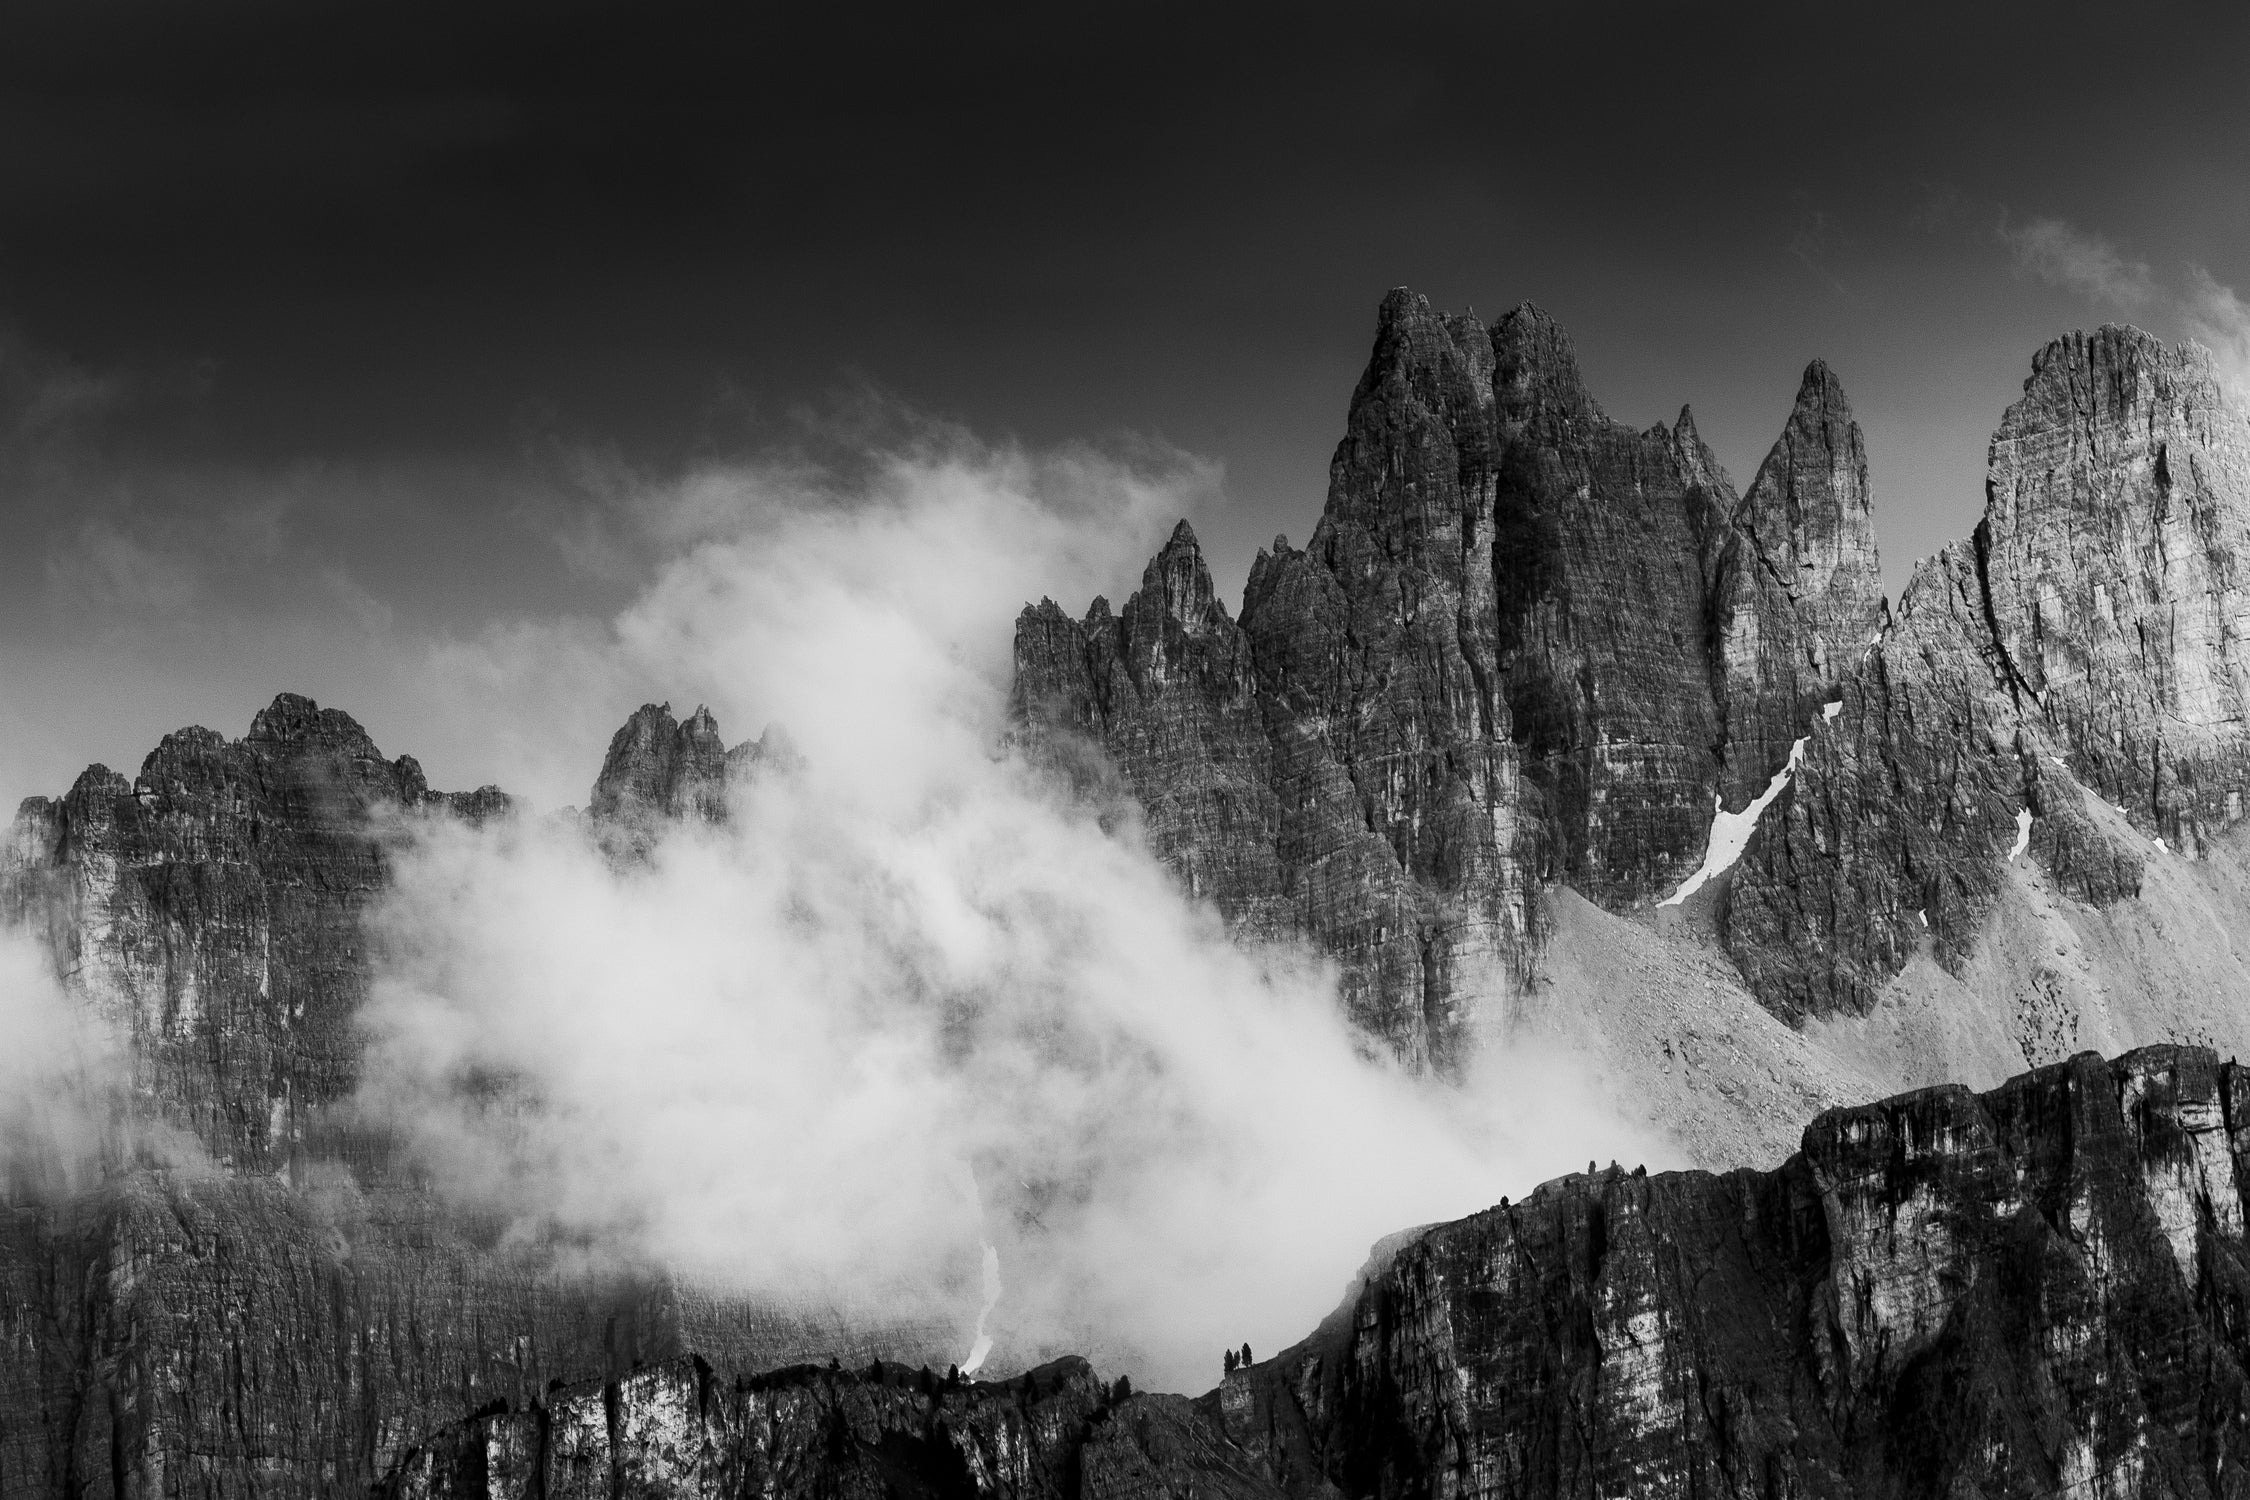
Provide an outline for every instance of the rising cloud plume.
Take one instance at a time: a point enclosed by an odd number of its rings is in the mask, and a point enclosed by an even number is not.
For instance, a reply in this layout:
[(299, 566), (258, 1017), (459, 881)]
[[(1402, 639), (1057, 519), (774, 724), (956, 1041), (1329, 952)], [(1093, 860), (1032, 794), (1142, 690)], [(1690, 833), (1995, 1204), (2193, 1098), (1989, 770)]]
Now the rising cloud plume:
[(573, 677), (620, 719), (639, 695), (712, 702), (735, 735), (781, 721), (802, 763), (741, 788), (726, 826), (677, 830), (644, 866), (613, 870), (568, 819), (425, 831), (376, 925), (382, 951), (365, 1106), (407, 1127), (448, 1193), (506, 1214), (518, 1238), (571, 1256), (661, 1262), (699, 1281), (782, 1302), (848, 1306), (957, 1327), (963, 1357), (997, 1263), (996, 1366), (1074, 1347), (1159, 1384), (1201, 1389), (1222, 1346), (1295, 1338), (1334, 1303), (1371, 1243), (1402, 1226), (1477, 1209), (1595, 1154), (1638, 1160), (1646, 1149), (1580, 1099), (1568, 1060), (1493, 1049), (1461, 1087), (1415, 1080), (1375, 1057), (1341, 1019), (1329, 971), (1305, 951), (1239, 947), (1107, 809), (1088, 806), (1004, 747), (1010, 619), (1018, 602), (1049, 590), (1078, 599), (1121, 576), (1210, 477), (1177, 458), (1135, 461), (985, 448), (953, 435), (877, 456), (852, 478), (795, 465), (706, 470), (647, 497), (682, 548), (642, 598), (603, 630), (519, 630), (457, 646), (444, 665), (464, 681), (548, 686)]

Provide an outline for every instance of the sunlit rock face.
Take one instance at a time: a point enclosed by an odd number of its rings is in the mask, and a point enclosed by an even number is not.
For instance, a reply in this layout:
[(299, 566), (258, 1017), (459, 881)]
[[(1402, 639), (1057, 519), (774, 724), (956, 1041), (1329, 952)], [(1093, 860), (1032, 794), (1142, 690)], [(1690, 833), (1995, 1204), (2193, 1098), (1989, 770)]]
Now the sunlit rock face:
[[(2070, 896), (2100, 908), (2138, 894), (2147, 857), (2194, 854), (2239, 817), (2247, 781), (2245, 663), (2239, 640), (2250, 606), (2236, 575), (2250, 529), (2250, 420), (2217, 385), (2205, 350), (2167, 347), (2137, 330), (2111, 327), (2050, 343), (1991, 443), (1986, 514), (1973, 539), (1924, 562), (1901, 601), (1898, 622), (1843, 684), (1841, 716), (1811, 743), (1804, 770), (1734, 881), (1728, 943), (1762, 1000), (1784, 1016), (1864, 1012), (1925, 939), (1946, 964), (1959, 965), (1976, 941), (2016, 834), (2009, 821), (2029, 812), (2028, 851)], [(2139, 839), (2104, 831), (2089, 814), (2089, 797), (2114, 805)]]
[(1805, 1131), (1803, 1151), (1773, 1172), (1661, 1174), (1599, 1169), (1546, 1184), (1523, 1201), (1386, 1242), (1351, 1298), (1307, 1341), (1193, 1399), (1125, 1394), (1069, 1360), (1006, 1383), (972, 1384), (895, 1365), (729, 1379), (685, 1361), (486, 1414), (442, 1431), (401, 1459), (383, 1492), (395, 1496), (929, 1494), (981, 1500), (1079, 1496), (1390, 1497), (2086, 1495), (2225, 1496), (2250, 1454), (2250, 1266), (2240, 1185), (2250, 1168), (2250, 1076), (2199, 1048), (2158, 1047), (2107, 1062), (2088, 1053), (1981, 1094), (1946, 1086), (1823, 1115)]
[(2250, 766), (2250, 579), (2242, 574), (2250, 532), (2250, 416), (2219, 387), (2210, 354), (2198, 347), (2169, 348), (2136, 329), (2111, 327), (2058, 339), (2040, 352), (2022, 398), (2011, 407), (1992, 441), (1986, 516), (1977, 536), (1994, 627), (2010, 684), (2065, 745), (2073, 775), (2177, 848), (2187, 851), (2240, 816)]
[(1081, 772), (1106, 763), (1139, 805), (1150, 845), (1248, 936), (1305, 935), (1339, 963), (1349, 1013), (1411, 1065), (1444, 1069), (1456, 1061), (1472, 998), (1536, 973), (1543, 883), (1562, 881), (1615, 908), (1664, 897), (1700, 865), (1716, 805), (1739, 811), (1773, 779), (1882, 619), (1863, 444), (1835, 377), (1817, 364), (1750, 495), (1739, 499), (1688, 415), (1642, 432), (1606, 417), (1587, 389), (1564, 331), (1528, 304), (1487, 325), (1399, 290), (1382, 304), (1373, 354), (1351, 402), (1320, 522), (1303, 550), (1279, 540), (1253, 564), (1239, 621), (1230, 621), (1183, 524), (1121, 614), (1099, 601), (1080, 621), (1045, 601), (1018, 620), (1016, 702), (1020, 738)]

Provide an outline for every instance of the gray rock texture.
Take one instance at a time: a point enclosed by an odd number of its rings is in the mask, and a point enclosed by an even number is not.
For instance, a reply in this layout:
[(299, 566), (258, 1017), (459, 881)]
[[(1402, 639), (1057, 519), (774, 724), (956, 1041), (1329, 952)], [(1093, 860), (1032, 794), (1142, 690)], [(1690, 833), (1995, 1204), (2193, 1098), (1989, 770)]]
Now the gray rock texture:
[(1562, 880), (1604, 904), (1630, 908), (1666, 894), (1700, 863), (1716, 800), (1738, 810), (1784, 765), (1882, 620), (1863, 444), (1832, 373), (1810, 369), (1786, 430), (1746, 498), (1739, 498), (1684, 410), (1675, 426), (1638, 431), (1607, 418), (1586, 389), (1567, 335), (1528, 305), (1487, 326), (1399, 290), (1382, 305), (1373, 355), (1351, 403), (1320, 523), (1302, 551), (1278, 541), (1254, 563), (1239, 622), (1230, 621), (1183, 524), (1120, 616), (1100, 601), (1079, 621), (1046, 600), (1018, 620), (1016, 705), (1021, 739), (1099, 785), (1106, 768), (1139, 805), (1150, 844), (1248, 936), (1303, 935), (1338, 961), (1352, 1018), (1412, 1065), (1443, 1069), (1458, 1061), (1472, 996), (1537, 974), (1544, 885)]
[(349, 1094), (356, 1080), (354, 1018), (365, 996), (368, 970), (361, 916), (388, 882), (388, 851), (404, 816), (437, 812), (479, 819), (504, 814), (509, 802), (495, 787), (464, 794), (433, 793), (411, 756), (388, 761), (350, 716), (287, 693), (257, 715), (244, 739), (230, 742), (204, 728), (167, 735), (131, 779), (95, 765), (60, 799), (31, 798), (19, 810), (0, 869), (0, 911), (43, 932), (66, 978), (127, 1040), (135, 1095), (166, 1122), (188, 1129), (221, 1165), (255, 1173), (286, 1169), (317, 1112)]
[[(409, 1436), (495, 1399), (527, 1404), (557, 1380), (580, 1380), (699, 1349), (740, 1364), (953, 1347), (958, 1330), (869, 1325), (710, 1295), (646, 1267), (594, 1277), (558, 1273), (539, 1249), (505, 1246), (500, 1225), (435, 1199), (384, 1135), (344, 1108), (360, 1076), (356, 1017), (373, 975), (363, 915), (389, 886), (394, 855), (422, 818), (507, 816), (503, 793), (433, 794), (412, 758), (386, 759), (348, 715), (283, 694), (233, 743), (200, 728), (169, 735), (131, 780), (93, 766), (64, 799), (26, 801), (0, 861), (0, 904), (46, 939), (70, 994), (113, 1023), (123, 1045), (125, 1113), (105, 1134), (90, 1184), (35, 1172), (0, 1186), (0, 1496), (363, 1495)], [(656, 817), (720, 816), (727, 776), (779, 750), (776, 737), (728, 754), (707, 713), (679, 725), (652, 707), (621, 730), (594, 795), (593, 837), (647, 837)]]
[(1414, 1239), (1373, 1274), (1348, 1315), (1252, 1376), (1254, 1400), (1228, 1431), (1254, 1452), (1308, 1445), (1291, 1459), (1355, 1495), (2216, 1495), (2233, 1493), (2250, 1443), (2250, 1333), (2240, 1316), (2250, 1277), (2243, 1234), (2246, 1074), (2197, 1048), (2152, 1048), (2106, 1063), (2089, 1053), (1982, 1094), (1943, 1087), (1821, 1116), (1806, 1131), (1802, 1153), (1773, 1173), (1588, 1174)]
[[(1844, 685), (1842, 716), (1810, 744), (1808, 762), (1733, 878), (1727, 941), (1760, 997), (1781, 1015), (1863, 1013), (1926, 937), (1946, 964), (1957, 967), (1981, 931), (2022, 812), (2032, 814), (2028, 850), (2072, 896), (2101, 907), (2137, 894), (2146, 860), (2159, 849), (2192, 856), (2241, 816), (2245, 776), (2244, 666), (2238, 639), (2245, 602), (2234, 577), (2250, 515), (2250, 418), (2217, 385), (2206, 350), (2167, 347), (2138, 330), (2112, 327), (2051, 342), (1991, 443), (1985, 517), (1972, 540), (1923, 563), (1901, 601), (1900, 622)], [(2147, 841), (2100, 830), (2087, 798), (2115, 805)]]
[(675, 721), (668, 704), (641, 706), (614, 735), (593, 788), (586, 814), (600, 842), (616, 858), (644, 857), (667, 826), (685, 819), (717, 824), (728, 820), (732, 797), (765, 767), (789, 765), (795, 757), (781, 731), (770, 727), (763, 737), (727, 748), (707, 707), (700, 706), (686, 721)]
[(1002, 1384), (964, 1384), (896, 1366), (721, 1380), (702, 1362), (682, 1362), (457, 1423), (406, 1455), (385, 1483), (389, 1496), (720, 1495), (1172, 1496), (1427, 1497), (2090, 1495), (2203, 1497), (2236, 1494), (2250, 1451), (2250, 1265), (2242, 1195), (2250, 1174), (2250, 1074), (2202, 1049), (2166, 1046), (2107, 1061), (2087, 1053), (1981, 1094), (1946, 1086), (1821, 1115), (1805, 1130), (1802, 1151), (1773, 1172), (1664, 1173), (1589, 1170), (1473, 1217), (1387, 1241), (1351, 1299), (1308, 1340), (1195, 1400), (1124, 1395), (1070, 1360)]
[(1867, 456), (1836, 376), (1817, 360), (1805, 374), (1786, 428), (1739, 503), (1713, 579), (1714, 634), (1724, 673), (1729, 806), (1755, 795), (1814, 723), (1839, 682), (1861, 662), (1884, 622), (1884, 597), (1872, 521)]
[(2110, 327), (2057, 340), (2039, 354), (2022, 398), (2009, 409), (1991, 445), (1987, 512), (1975, 539), (2003, 666), (2025, 709), (2048, 726), (2078, 780), (2180, 849), (2192, 852), (2210, 832), (2240, 819), (2250, 733), (2250, 580), (2242, 576), (2250, 525), (2250, 419), (2219, 387), (2210, 356), (2196, 345), (2173, 350), (2135, 329)]
[(1100, 1380), (1081, 1359), (1067, 1358), (1004, 1381), (976, 1381), (880, 1361), (860, 1371), (802, 1366), (750, 1377), (723, 1377), (699, 1357), (652, 1367), (604, 1383), (563, 1390), (456, 1425), (406, 1456), (377, 1491), (386, 1500), (529, 1500), (534, 1497), (817, 1495), (845, 1500), (975, 1500), (1095, 1500), (1282, 1500), (1258, 1461), (1232, 1444), (1206, 1411), (1178, 1396), (1138, 1395)]
[[(2243, 814), (2250, 607), (2236, 573), (2250, 529), (2250, 419), (2217, 384), (2208, 352), (2116, 327), (2054, 341), (1992, 441), (1986, 517), (1973, 538), (1923, 562), (1892, 617), (1881, 595), (1865, 445), (1834, 372), (1812, 363), (1777, 443), (1739, 499), (1687, 414), (1642, 433), (1607, 419), (1587, 391), (1562, 330), (1528, 305), (1487, 326), (1396, 291), (1385, 301), (1311, 544), (1261, 553), (1231, 625), (1182, 527), (1122, 618), (1028, 609), (1018, 627), (1018, 714), (1026, 741), (1138, 800), (1152, 846), (1251, 939), (1297, 934), (1339, 962), (1349, 1014), (1411, 1065), (1451, 1067), (1480, 998), (1541, 983), (1553, 886), (1564, 883), (1613, 912), (1645, 911), (1701, 865), (1716, 809), (1740, 813), (1795, 765), (1716, 891), (1714, 930), (1761, 1002), (1783, 1019), (1865, 1014), (1920, 951), (1958, 975), (1980, 939), (2017, 840), (2070, 897), (2102, 908), (2135, 896), (2151, 849), (2195, 856)], [(1171, 578), (1192, 579), (1193, 618), (1160, 645), (1152, 632)], [(2091, 814), (2089, 797), (2121, 809), (2146, 842)]]

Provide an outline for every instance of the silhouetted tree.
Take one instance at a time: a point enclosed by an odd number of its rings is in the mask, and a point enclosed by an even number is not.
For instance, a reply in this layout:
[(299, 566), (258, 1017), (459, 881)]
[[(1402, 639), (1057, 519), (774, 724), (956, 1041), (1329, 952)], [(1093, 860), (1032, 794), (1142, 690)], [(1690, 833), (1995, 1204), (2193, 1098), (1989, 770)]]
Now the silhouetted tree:
[(1223, 1362), (1224, 1373), (1231, 1375), (1237, 1367), (1237, 1357), (1234, 1349), (1230, 1348), (1225, 1351)]
[(1246, 1341), (1240, 1352), (1240, 1365), (1246, 1369), (1254, 1362), (1250, 1345)]

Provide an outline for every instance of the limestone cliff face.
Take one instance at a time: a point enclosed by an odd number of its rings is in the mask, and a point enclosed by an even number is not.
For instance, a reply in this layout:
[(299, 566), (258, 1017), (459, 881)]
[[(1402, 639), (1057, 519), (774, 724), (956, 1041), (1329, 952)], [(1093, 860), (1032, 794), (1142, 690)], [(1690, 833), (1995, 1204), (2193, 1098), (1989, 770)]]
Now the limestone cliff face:
[(2055, 341), (2038, 355), (2023, 397), (2010, 408), (1992, 442), (1986, 516), (1976, 535), (1992, 620), (2011, 685), (2063, 745), (2073, 775), (2175, 847), (2191, 852), (2212, 832), (2240, 818), (2250, 759), (2250, 581), (2242, 572), (2250, 535), (2250, 417), (2219, 388), (2209, 353), (2193, 345), (2173, 350), (2137, 330), (2111, 327)]
[(1248, 1447), (1298, 1444), (1347, 1494), (1646, 1495), (2228, 1494), (2250, 1449), (2250, 1335), (2239, 1313), (2250, 1282), (2243, 1228), (2246, 1074), (2197, 1048), (2153, 1048), (2106, 1064), (2090, 1054), (2022, 1077), (1984, 1096), (1945, 1087), (1822, 1116), (1806, 1130), (1803, 1153), (1773, 1173), (1630, 1175), (1613, 1170), (1551, 1183), (1526, 1200), (1424, 1234), (1373, 1275), (1347, 1320), (1255, 1375), (1256, 1404), (1229, 1431)]
[[(132, 780), (93, 766), (65, 798), (28, 800), (11, 831), (0, 879), (6, 914), (43, 934), (71, 993), (115, 1023), (129, 1069), (133, 1123), (106, 1152), (100, 1180), (11, 1199), (0, 1181), (0, 1495), (362, 1495), (409, 1437), (494, 1399), (527, 1404), (549, 1386), (699, 1350), (743, 1364), (955, 1347), (954, 1328), (869, 1327), (680, 1288), (654, 1268), (602, 1278), (560, 1273), (539, 1251), (508, 1246), (500, 1225), (434, 1198), (379, 1133), (339, 1108), (360, 1077), (356, 1018), (374, 972), (361, 917), (390, 884), (394, 849), (422, 817), (500, 817), (510, 806), (503, 793), (432, 794), (412, 758), (386, 759), (348, 715), (284, 694), (236, 742), (199, 728), (168, 735)], [(655, 817), (716, 816), (737, 767), (783, 754), (776, 737), (727, 753), (707, 713), (676, 726), (662, 709), (644, 709), (620, 732), (596, 789), (593, 837), (647, 834)], [(209, 1155), (130, 1145), (167, 1127), (189, 1132)]]
[[(1715, 899), (1717, 932), (1762, 1003), (1784, 1019), (1865, 1013), (1918, 951), (1958, 972), (1983, 932), (2008, 859), (2032, 858), (2072, 897), (2101, 907), (2135, 896), (2152, 849), (2191, 856), (2240, 818), (2250, 781), (2250, 594), (2237, 574), (2250, 534), (2250, 419), (2216, 384), (2209, 355), (2117, 327), (2055, 341), (1992, 441), (1986, 517), (1973, 538), (1923, 563), (1892, 618), (1881, 595), (1865, 444), (1833, 371), (1807, 368), (1781, 436), (1739, 499), (1684, 410), (1676, 424), (1637, 431), (1608, 419), (1584, 386), (1566, 335), (1528, 305), (1487, 327), (1397, 291), (1385, 303), (1311, 544), (1259, 555), (1236, 627), (1215, 600), (1200, 605), (1206, 666), (1101, 696), (1092, 686), (1137, 627), (1040, 607), (1018, 624), (1018, 713), (1030, 741), (1085, 766), (1106, 761), (1144, 809), (1153, 846), (1251, 938), (1300, 934), (1338, 960), (1352, 1017), (1413, 1065), (1448, 1066), (1477, 997), (1539, 977), (1546, 891), (1563, 882), (1615, 912), (1646, 908), (1701, 864), (1717, 808), (1733, 814), (1774, 793)], [(1149, 577), (1204, 573), (1183, 528)], [(2145, 843), (2092, 815), (2093, 798), (2122, 809)]]
[(1884, 624), (1884, 599), (1871, 513), (1871, 496), (1864, 442), (1834, 373), (1817, 360), (1806, 371), (1786, 428), (1741, 500), (1714, 579), (1714, 632), (1722, 662), (1730, 806), (1755, 795), (1816, 721), (1836, 687), (1863, 660)]
[(353, 1018), (365, 996), (367, 966), (361, 914), (387, 883), (387, 818), (435, 809), (478, 819), (503, 813), (508, 800), (493, 787), (469, 794), (433, 794), (411, 756), (388, 761), (350, 716), (286, 693), (257, 715), (247, 736), (232, 743), (204, 728), (167, 735), (131, 779), (94, 765), (62, 799), (29, 798), (19, 811), (0, 870), (0, 908), (45, 932), (69, 981), (129, 1040), (136, 1092), (164, 1119), (190, 1130), (220, 1162), (249, 1172), (284, 1169), (314, 1114), (349, 1092), (356, 1078)]
[(2106, 1061), (2087, 1053), (1981, 1094), (1941, 1087), (1822, 1115), (1805, 1130), (1802, 1152), (1773, 1172), (1646, 1174), (1610, 1168), (1549, 1183), (1522, 1201), (1386, 1242), (1351, 1299), (1308, 1340), (1195, 1400), (1125, 1395), (1069, 1360), (1007, 1383), (966, 1384), (894, 1366), (728, 1379), (685, 1361), (454, 1424), (403, 1458), (385, 1484), (391, 1496), (928, 1494), (952, 1497), (1425, 1497), (2090, 1495), (2234, 1495), (2250, 1451), (2250, 1263), (2242, 1199), (2250, 1173), (2250, 1075), (2198, 1048), (2164, 1047)]
[[(1270, 745), (1265, 737), (1246, 637), (1219, 602), (1192, 531), (1183, 521), (1143, 574), (1142, 586), (1116, 615), (1098, 598), (1082, 621), (1073, 621), (1049, 600), (1025, 612), (1017, 627), (1016, 717), (1028, 741), (1098, 779), (1122, 769), (1153, 847), (1173, 865), (1194, 895), (1213, 901), (1230, 920), (1262, 934), (1286, 930), (1285, 887), (1276, 842), (1281, 813), (1269, 780)], [(1077, 756), (1088, 743), (1118, 747), (1115, 763)]]
[[(2075, 897), (2100, 907), (2135, 895), (2152, 853), (2192, 854), (2239, 817), (2250, 770), (2241, 628), (2250, 606), (2235, 577), (2250, 530), (2250, 420), (2217, 386), (2205, 351), (2167, 348), (2138, 330), (2112, 327), (2050, 343), (1991, 444), (1986, 515), (1972, 540), (1924, 563), (1901, 603), (1900, 621), (1844, 684), (1841, 717), (1813, 738), (1805, 766), (1734, 878), (1727, 937), (1762, 999), (1784, 1016), (1864, 1011), (1924, 938), (1944, 962), (1958, 963), (1976, 937), (2016, 837)], [(2101, 832), (2087, 810), (2090, 796), (2120, 807), (2146, 843)]]
[(716, 824), (728, 820), (731, 797), (765, 768), (786, 766), (795, 758), (782, 732), (771, 727), (761, 739), (727, 747), (709, 710), (701, 705), (686, 721), (675, 721), (668, 703), (642, 705), (614, 735), (592, 790), (586, 814), (595, 836), (614, 859), (643, 858), (668, 826), (686, 820)]
[(1862, 442), (1833, 375), (1816, 365), (1750, 497), (1740, 500), (1684, 410), (1677, 424), (1640, 431), (1607, 418), (1586, 388), (1566, 334), (1529, 305), (1487, 326), (1399, 290), (1382, 304), (1373, 354), (1352, 400), (1320, 523), (1302, 551), (1280, 539), (1254, 563), (1239, 622), (1229, 621), (1183, 523), (1120, 617), (1099, 600), (1081, 622), (1045, 601), (1018, 620), (1016, 708), (1021, 739), (1080, 774), (1107, 764), (1140, 806), (1150, 844), (1247, 936), (1305, 935), (1339, 963), (1351, 1016), (1412, 1065), (1443, 1068), (1455, 1060), (1472, 998), (1537, 973), (1543, 883), (1563, 880), (1608, 905), (1630, 907), (1667, 893), (1700, 862), (1716, 801), (1740, 809), (1787, 761), (1882, 618)]
[(820, 1495), (849, 1500), (970, 1500), (982, 1496), (1019, 1500), (1156, 1500), (1199, 1495), (1218, 1500), (1282, 1500), (1280, 1488), (1196, 1406), (1178, 1396), (1138, 1395), (1100, 1380), (1080, 1358), (1060, 1360), (1009, 1380), (982, 1382), (879, 1361), (860, 1371), (799, 1366), (760, 1376), (730, 1378), (697, 1357), (646, 1369), (606, 1383), (566, 1390), (453, 1427), (405, 1458), (377, 1491), (388, 1500), (520, 1500), (623, 1496)]
[(1735, 496), (1684, 410), (1676, 427), (1639, 432), (1606, 418), (1585, 388), (1566, 335), (1537, 309), (1520, 308), (1492, 327), (1503, 450), (1493, 510), (1495, 594), (1511, 715), (1540, 839), (1530, 876), (1563, 880), (1604, 904), (1626, 904), (1668, 892), (1699, 860), (1723, 766), (1722, 709), (1714, 698), (1707, 581), (1713, 554), (1723, 547)]

